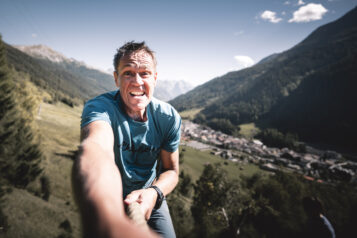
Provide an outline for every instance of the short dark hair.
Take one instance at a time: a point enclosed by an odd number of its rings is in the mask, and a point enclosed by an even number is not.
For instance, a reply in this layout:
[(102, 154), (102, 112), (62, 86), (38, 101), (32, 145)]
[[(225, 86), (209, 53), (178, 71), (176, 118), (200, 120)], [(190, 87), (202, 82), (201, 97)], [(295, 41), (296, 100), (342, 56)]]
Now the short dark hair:
[(318, 215), (323, 213), (323, 208), (322, 204), (318, 198), (316, 197), (310, 196), (312, 197), (304, 197), (302, 201), (305, 211), (309, 213), (314, 215)]
[(115, 54), (113, 62), (114, 70), (115, 71), (117, 72), (120, 60), (123, 56), (128, 55), (136, 51), (144, 50), (145, 51), (149, 54), (150, 54), (154, 62), (155, 66), (156, 66), (157, 63), (156, 60), (154, 53), (145, 43), (145, 41), (139, 42), (138, 42), (131, 41), (126, 43), (118, 49), (117, 48), (117, 53)]

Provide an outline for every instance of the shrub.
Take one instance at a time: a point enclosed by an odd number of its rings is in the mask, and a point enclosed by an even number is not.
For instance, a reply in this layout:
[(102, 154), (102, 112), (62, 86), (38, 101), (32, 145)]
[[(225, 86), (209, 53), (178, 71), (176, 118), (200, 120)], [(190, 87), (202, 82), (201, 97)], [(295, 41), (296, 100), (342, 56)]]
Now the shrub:
[(285, 134), (281, 133), (281, 132), (274, 128), (267, 128), (269, 129), (265, 129), (259, 133), (256, 137), (262, 140), (264, 144), (271, 147), (275, 147), (282, 148), (286, 147), (293, 150), (300, 152), (305, 152), (306, 150), (305, 145), (298, 142), (298, 136), (294, 134), (289, 133)]
[(51, 189), (50, 182), (49, 178), (46, 176), (42, 176), (40, 180), (41, 184), (42, 199), (45, 199), (43, 200), (48, 201), (50, 196)]

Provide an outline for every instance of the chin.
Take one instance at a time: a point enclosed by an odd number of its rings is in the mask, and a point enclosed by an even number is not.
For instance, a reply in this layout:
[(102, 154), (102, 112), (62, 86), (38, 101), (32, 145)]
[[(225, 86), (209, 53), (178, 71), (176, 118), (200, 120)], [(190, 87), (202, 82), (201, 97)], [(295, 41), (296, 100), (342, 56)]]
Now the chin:
[(130, 107), (132, 111), (138, 111), (145, 110), (148, 104), (149, 103), (139, 103), (141, 104), (134, 105)]

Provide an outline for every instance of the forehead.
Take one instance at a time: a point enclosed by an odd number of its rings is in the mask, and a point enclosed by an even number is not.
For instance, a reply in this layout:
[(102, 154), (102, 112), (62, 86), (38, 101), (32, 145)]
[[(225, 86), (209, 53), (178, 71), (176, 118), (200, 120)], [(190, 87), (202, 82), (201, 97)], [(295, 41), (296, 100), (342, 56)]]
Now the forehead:
[(155, 67), (155, 64), (153, 59), (151, 55), (145, 51), (143, 50), (139, 50), (141, 51), (135, 51), (129, 54), (123, 56), (120, 60), (119, 65), (119, 69), (121, 69), (127, 67), (144, 67), (146, 68)]

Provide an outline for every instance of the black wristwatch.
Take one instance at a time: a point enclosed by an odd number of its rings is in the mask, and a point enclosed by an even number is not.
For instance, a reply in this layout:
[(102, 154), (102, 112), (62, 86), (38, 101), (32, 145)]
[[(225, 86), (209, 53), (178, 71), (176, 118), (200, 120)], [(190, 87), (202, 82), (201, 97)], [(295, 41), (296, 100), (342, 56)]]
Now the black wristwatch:
[(156, 203), (154, 209), (159, 209), (161, 206), (164, 199), (164, 196), (162, 192), (157, 186), (153, 185), (148, 188), (152, 188), (155, 189), (158, 195), (157, 198)]

